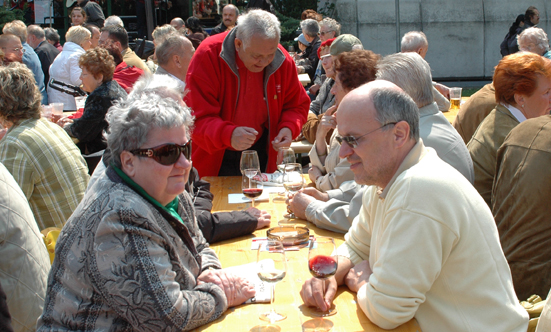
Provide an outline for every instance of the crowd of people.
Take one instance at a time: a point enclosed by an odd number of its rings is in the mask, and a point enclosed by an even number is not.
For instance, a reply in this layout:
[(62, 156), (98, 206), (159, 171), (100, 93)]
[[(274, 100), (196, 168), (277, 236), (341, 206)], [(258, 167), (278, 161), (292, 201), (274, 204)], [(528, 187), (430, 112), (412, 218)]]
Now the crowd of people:
[[(464, 103), (452, 125), (441, 112), (449, 109), (449, 87), (433, 81), (429, 63), (424, 59), (429, 49), (428, 37), (419, 30), (404, 34), (399, 53), (383, 56), (365, 48), (358, 36), (342, 34), (339, 22), (305, 10), (296, 39), (300, 52), (292, 56), (280, 43), (281, 24), (270, 10), (252, 9), (243, 14), (231, 3), (222, 10), (223, 21), (207, 35), (197, 18), (177, 18), (153, 31), (154, 54), (143, 60), (132, 50), (121, 18), (114, 16), (105, 18), (94, 1), (80, 0), (70, 15), (72, 24), (61, 47), (57, 32), (16, 20), (5, 25), (0, 40), (0, 213), (6, 240), (0, 248), (0, 329), (8, 331), (81, 331), (126, 329), (189, 330), (216, 320), (229, 308), (243, 303), (255, 294), (251, 281), (226, 271), (208, 244), (245, 235), (270, 225), (270, 213), (255, 208), (229, 212), (213, 212), (210, 185), (201, 177), (241, 175), (239, 161), (243, 150), (257, 150), (262, 173), (276, 172), (278, 150), (301, 138), (311, 142), (309, 177), (313, 185), (288, 198), (289, 211), (319, 227), (345, 234), (345, 242), (337, 248), (338, 270), (334, 278), (305, 280), (300, 293), (305, 305), (329, 309), (341, 284), (357, 294), (358, 307), (378, 326), (389, 330), (416, 318), (423, 331), (526, 331), (529, 316), (519, 302), (533, 294), (546, 295), (550, 288), (551, 255), (547, 250), (549, 230), (545, 223), (549, 173), (546, 164), (550, 159), (551, 64), (547, 34), (538, 26), (539, 12), (532, 6), (510, 31), (518, 43), (496, 66), (493, 80)], [(51, 266), (39, 233), (52, 227), (61, 229)], [(63, 109), (80, 116), (47, 117), (43, 110), (48, 104), (63, 103)], [(312, 83), (303, 87), (297, 75), (308, 74)], [(13, 283), (26, 284), (25, 291), (11, 292)], [(78, 110), (77, 99), (86, 96), (83, 108)], [(10, 269), (20, 269), (23, 273), (2, 273)]]

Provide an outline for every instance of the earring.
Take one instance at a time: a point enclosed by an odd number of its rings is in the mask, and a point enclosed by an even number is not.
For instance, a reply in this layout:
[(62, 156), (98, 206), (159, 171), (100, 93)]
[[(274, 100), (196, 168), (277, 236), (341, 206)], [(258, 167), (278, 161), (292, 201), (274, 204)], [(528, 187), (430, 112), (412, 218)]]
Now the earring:
[(523, 103), (522, 107), (523, 109), (525, 105)]

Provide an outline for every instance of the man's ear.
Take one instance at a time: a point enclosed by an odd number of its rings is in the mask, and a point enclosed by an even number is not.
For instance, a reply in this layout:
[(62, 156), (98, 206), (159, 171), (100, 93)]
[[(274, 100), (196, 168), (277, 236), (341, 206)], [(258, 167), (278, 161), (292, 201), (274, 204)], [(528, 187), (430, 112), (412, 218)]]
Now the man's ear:
[(243, 47), (243, 43), (240, 39), (236, 38), (235, 37), (234, 44), (237, 51), (241, 51)]
[(405, 121), (400, 121), (394, 125), (393, 133), (394, 135), (394, 142), (396, 147), (399, 148), (401, 147), (408, 142), (410, 133), (410, 128), (409, 124)]
[(135, 166), (135, 162), (138, 157), (134, 155), (128, 151), (124, 151), (120, 153), (121, 166), (121, 170), (131, 178), (134, 176), (136, 171)]
[(173, 54), (172, 57), (172, 61), (174, 64), (175, 65), (179, 68), (181, 68), (181, 65), (180, 58), (177, 54)]

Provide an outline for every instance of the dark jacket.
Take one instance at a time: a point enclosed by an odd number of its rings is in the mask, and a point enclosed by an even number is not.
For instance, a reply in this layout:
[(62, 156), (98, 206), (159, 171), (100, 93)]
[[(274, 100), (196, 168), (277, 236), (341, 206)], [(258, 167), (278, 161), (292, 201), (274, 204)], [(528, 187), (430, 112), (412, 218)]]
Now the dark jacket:
[(317, 35), (315, 38), (305, 50), (300, 58), (304, 59), (308, 59), (309, 61), (303, 65), (305, 71), (309, 76), (312, 83), (315, 77), (315, 72), (318, 65), (319, 60), (317, 51), (321, 44), (321, 41)]
[(100, 28), (104, 27), (105, 17), (103, 11), (101, 7), (98, 3), (92, 1), (86, 0), (79, 5), (84, 9), (87, 17), (86, 22), (87, 23), (93, 24)]
[(116, 81), (112, 80), (104, 83), (93, 91), (88, 97), (85, 104), (83, 115), (80, 119), (76, 119), (68, 129), (68, 133), (79, 140), (78, 146), (82, 154), (86, 155), (100, 151), (105, 149), (107, 145), (103, 138), (103, 132), (108, 126), (105, 116), (108, 110), (113, 104), (114, 101), (127, 96), (126, 92)]
[(227, 27), (221, 21), (221, 23), (214, 27), (211, 31), (210, 35), (212, 36), (218, 34), (219, 34), (226, 31), (227, 29)]
[(214, 196), (210, 191), (210, 183), (200, 179), (196, 169), (192, 167), (186, 187), (186, 190), (192, 198), (193, 204), (198, 225), (208, 243), (213, 243), (248, 234), (254, 232), (257, 226), (257, 218), (244, 211), (220, 212), (212, 213), (212, 203)]
[(43, 73), (44, 73), (44, 80), (46, 86), (49, 81), (49, 69), (54, 60), (60, 52), (58, 49), (46, 41), (42, 41), (38, 46), (38, 47), (34, 49), (40, 61)]

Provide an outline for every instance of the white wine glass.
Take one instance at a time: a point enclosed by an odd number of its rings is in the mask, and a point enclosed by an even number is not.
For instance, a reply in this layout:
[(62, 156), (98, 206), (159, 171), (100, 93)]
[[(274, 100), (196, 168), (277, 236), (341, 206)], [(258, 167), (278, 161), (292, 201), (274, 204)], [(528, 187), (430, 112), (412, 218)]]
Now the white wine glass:
[[(336, 249), (334, 239), (330, 237), (317, 237), (309, 241), (308, 266), (310, 272), (315, 278), (322, 279), (326, 279), (334, 276), (337, 271), (338, 265), (337, 257), (332, 256), (335, 252)], [(313, 316), (322, 317), (331, 316), (337, 313), (336, 307), (334, 305), (326, 311), (322, 311), (318, 308), (312, 310), (311, 313)]]
[(285, 165), (288, 164), (292, 163), (296, 163), (296, 158), (294, 150), (291, 148), (286, 147), (282, 147), (278, 149), (277, 162), (277, 168), (282, 174), (285, 170)]
[(250, 206), (254, 207), (254, 199), (262, 195), (263, 189), (263, 183), (261, 174), (258, 169), (245, 169), (244, 173), (245, 173), (242, 177), (242, 192), (244, 196), (251, 199), (252, 205)]
[[(245, 170), (257, 169), (260, 173), (260, 166), (257, 151), (251, 150), (246, 150), (242, 152), (240, 162), (240, 169), (242, 174), (245, 175)], [(252, 177), (253, 175), (249, 176)]]
[[(299, 190), (303, 188), (304, 184), (304, 178), (302, 172), (302, 165), (298, 163), (291, 163), (285, 165), (285, 169), (283, 181), (283, 185), (286, 191), (287, 197), (288, 197), (292, 194), (296, 194)], [(291, 219), (295, 218), (294, 213), (290, 210), (288, 205), (287, 209), (288, 211), (287, 219)]]
[(270, 284), (271, 290), (270, 311), (264, 313), (259, 316), (260, 319), (272, 323), (283, 320), (287, 317), (286, 314), (276, 312), (274, 308), (275, 292), (275, 284), (283, 279), (287, 272), (287, 265), (284, 247), (281, 241), (269, 239), (261, 245), (260, 244), (257, 254), (257, 272), (260, 279), (265, 282)]

